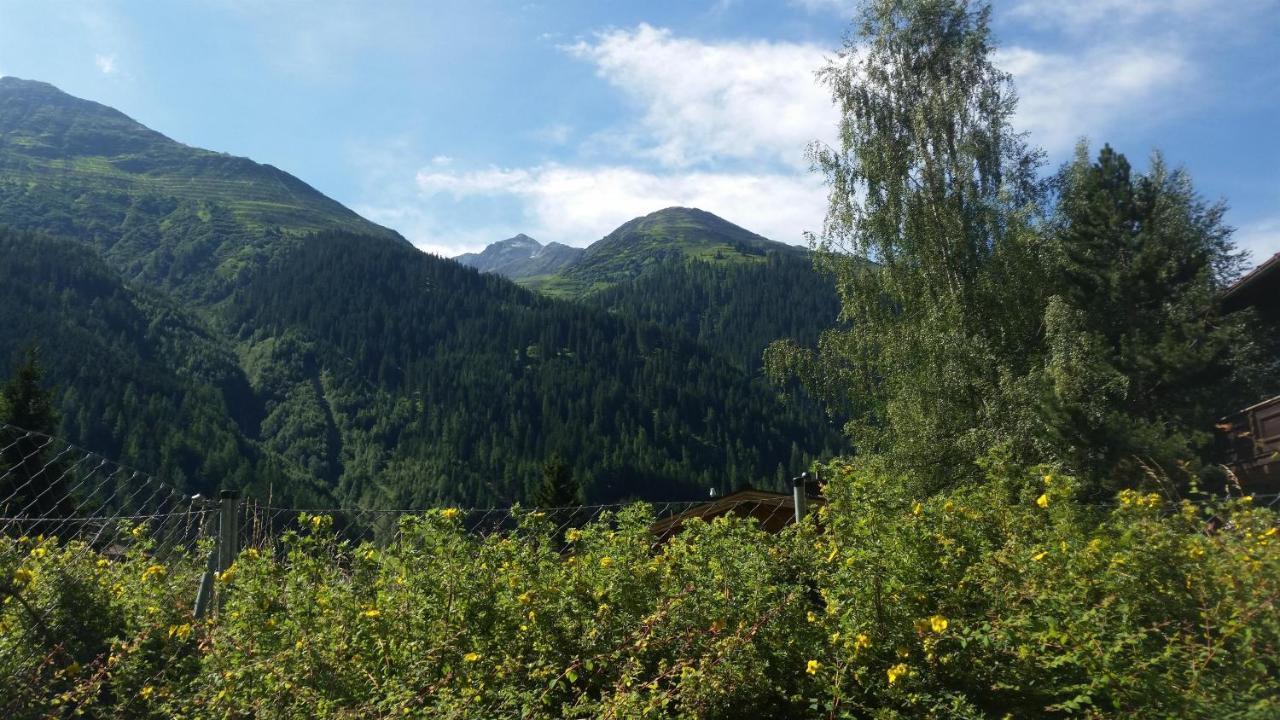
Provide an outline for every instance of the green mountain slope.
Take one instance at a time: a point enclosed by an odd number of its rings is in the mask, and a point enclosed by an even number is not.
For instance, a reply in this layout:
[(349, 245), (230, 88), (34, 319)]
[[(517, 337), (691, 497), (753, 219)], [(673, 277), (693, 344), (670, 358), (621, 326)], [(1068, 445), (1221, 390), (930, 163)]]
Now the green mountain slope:
[(491, 245), (482, 253), (458, 257), (459, 261), (484, 271), (496, 272), (547, 295), (572, 297), (623, 316), (659, 324), (713, 348), (751, 372), (759, 369), (764, 348), (775, 339), (790, 338), (808, 346), (816, 342), (821, 331), (835, 324), (840, 307), (832, 281), (816, 272), (807, 249), (771, 241), (703, 210), (686, 208), (667, 208), (630, 221), (589, 247), (559, 271), (540, 272), (530, 257), (541, 245), (523, 235)]
[[(102, 106), (71, 98), (37, 82), (5, 81), (0, 102), (0, 224), (58, 234), (59, 238), (18, 233), (0, 281), (11, 287), (0, 328), (0, 362), (26, 343), (40, 344), (58, 388), (65, 432), (74, 440), (200, 487), (249, 484), (286, 502), (299, 498), (375, 506), (432, 502), (505, 503), (525, 498), (550, 453), (565, 455), (588, 500), (705, 495), (706, 489), (772, 484), (834, 447), (838, 435), (820, 418), (789, 405), (716, 350), (647, 321), (535, 295), (506, 280), (420, 253), (393, 233), (363, 220), (277, 169), (179, 145)], [(45, 269), (38, 294), (18, 290), (33, 270), (27, 260)], [(94, 281), (81, 288), (80, 268), (92, 268)], [(209, 190), (188, 194), (191, 179)]]
[(638, 277), (609, 286), (587, 296), (584, 301), (617, 314), (655, 323), (682, 333), (703, 344), (715, 348), (747, 370), (759, 371), (764, 349), (774, 340), (789, 338), (809, 348), (815, 345), (821, 332), (836, 325), (840, 306), (832, 280), (814, 271), (812, 260), (804, 254), (769, 252), (762, 261), (732, 263), (668, 259), (656, 264)]
[[(64, 434), (113, 459), (159, 474), (179, 488), (208, 493), (223, 483), (265, 490), (272, 485), (286, 486), (285, 476), (241, 429), (254, 426), (261, 408), (228, 345), (199, 321), (159, 294), (131, 288), (84, 243), (0, 228), (0, 297), (0, 368), (26, 346), (37, 346), (42, 363), (53, 377)], [(310, 486), (300, 474), (292, 483), (292, 495), (298, 502), (329, 496), (325, 487)]]
[(370, 222), (283, 171), (242, 158), (186, 146), (145, 127), (112, 108), (65, 94), (47, 83), (0, 77), (0, 218), (11, 227), (45, 231), (90, 241), (127, 277), (193, 297), (215, 298), (223, 294), (245, 268), (270, 256), (277, 239), (324, 230), (344, 230), (398, 240), (398, 234)]
[(292, 376), (263, 380), (251, 366), (256, 388), (272, 403), (287, 404), (300, 389), (314, 387), (311, 438), (330, 433), (340, 445), (337, 481), (347, 493), (371, 502), (421, 502), (449, 497), (472, 502), (507, 502), (525, 496), (546, 457), (557, 451), (568, 460), (591, 501), (628, 497), (689, 497), (748, 484), (770, 486), (839, 442), (833, 430), (812, 416), (781, 402), (770, 389), (701, 345), (651, 324), (609, 315), (587, 306), (541, 297), (501, 279), (390, 244), (370, 244), (357, 236), (333, 234), (298, 243), (234, 296), (228, 325), (242, 328), (248, 354), (278, 351), (282, 342), (307, 343), (306, 361), (291, 363)]
[(634, 279), (671, 260), (702, 261), (723, 264), (762, 263), (769, 252), (792, 255), (804, 255), (805, 249), (766, 239), (708, 212), (693, 208), (671, 207), (629, 221), (587, 248), (580, 259), (560, 272), (546, 276), (530, 277), (524, 284), (556, 296), (583, 297), (612, 285)]

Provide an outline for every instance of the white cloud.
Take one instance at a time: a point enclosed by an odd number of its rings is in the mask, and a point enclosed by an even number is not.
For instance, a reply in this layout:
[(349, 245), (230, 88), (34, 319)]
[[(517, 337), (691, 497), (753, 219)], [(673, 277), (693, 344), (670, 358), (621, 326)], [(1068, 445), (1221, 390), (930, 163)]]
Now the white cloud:
[[(1092, 32), (1096, 27), (1104, 25), (1112, 28), (1163, 19), (1180, 20), (1200, 15), (1221, 6), (1220, 0), (1073, 0), (1066, 2), (1059, 0), (1022, 0), (1010, 9), (1009, 16), (1037, 27), (1069, 30), (1075, 32)], [(1233, 4), (1247, 4), (1253, 0), (1232, 0)]]
[[(654, 173), (623, 166), (584, 168), (550, 164), (527, 168), (498, 168), (460, 173), (424, 169), (416, 175), (420, 194), (415, 203), (397, 208), (364, 207), (360, 210), (378, 221), (400, 229), (421, 248), (448, 255), (475, 250), (518, 231), (545, 240), (585, 247), (628, 220), (668, 206), (689, 206), (702, 208), (772, 239), (797, 244), (803, 242), (802, 231), (819, 229), (825, 210), (825, 194), (819, 176), (807, 174), (764, 174), (701, 172)], [(523, 209), (523, 224), (504, 222), (477, 229), (473, 227), (448, 227), (404, 207), (435, 208), (480, 197), (515, 200)]]
[(1251, 266), (1259, 264), (1280, 251), (1280, 215), (1247, 223), (1238, 228), (1233, 237), (1238, 249), (1248, 251), (1250, 255)]
[(818, 84), (813, 73), (823, 65), (826, 49), (813, 44), (755, 41), (709, 43), (675, 36), (669, 30), (642, 24), (632, 30), (614, 30), (565, 48), (572, 55), (595, 63), (597, 73), (643, 109), (638, 125), (609, 135), (636, 141), (645, 155), (669, 167), (685, 167), (725, 160), (780, 162), (796, 169), (807, 165), (803, 153), (808, 142), (833, 136), (837, 115), (826, 88)]
[(791, 0), (791, 4), (801, 7), (810, 12), (819, 12), (832, 13), (851, 18), (860, 4), (858, 0)]
[(449, 156), (443, 154), (434, 156), (431, 160), (431, 164), (435, 166), (447, 166), (453, 163), (453, 159)]
[(1021, 130), (1030, 131), (1033, 142), (1056, 154), (1069, 150), (1080, 137), (1100, 133), (1122, 121), (1139, 122), (1152, 119), (1152, 100), (1167, 106), (1170, 92), (1185, 86), (1196, 72), (1190, 61), (1176, 50), (1146, 47), (1097, 47), (1078, 54), (1051, 53), (1016, 47), (997, 51), (996, 63), (1013, 75), (1019, 95), (1019, 104), (1015, 124)]
[(114, 54), (96, 54), (94, 60), (95, 64), (102, 73), (106, 75), (111, 75), (117, 72), (116, 58)]

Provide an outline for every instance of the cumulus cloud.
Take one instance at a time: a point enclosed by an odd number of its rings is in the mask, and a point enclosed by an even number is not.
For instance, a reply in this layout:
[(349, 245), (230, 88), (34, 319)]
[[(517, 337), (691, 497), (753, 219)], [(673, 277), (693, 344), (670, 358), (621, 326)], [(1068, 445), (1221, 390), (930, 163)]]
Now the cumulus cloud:
[(1117, 48), (1098, 48), (1079, 54), (1053, 53), (1015, 47), (999, 51), (995, 61), (1013, 76), (1020, 96), (1016, 123), (1019, 129), (1030, 131), (1033, 142), (1056, 154), (1069, 150), (1081, 136), (1100, 133), (1122, 120), (1132, 121), (1151, 117), (1150, 101), (1167, 102), (1169, 92), (1185, 85), (1196, 70), (1182, 53), (1173, 49), (1131, 47)]
[[(810, 172), (803, 153), (808, 142), (833, 136), (837, 117), (826, 89), (818, 84), (813, 73), (824, 64), (824, 51), (815, 45), (780, 42), (707, 42), (676, 36), (671, 31), (642, 24), (632, 29), (609, 31), (561, 49), (573, 57), (592, 64), (598, 74), (640, 110), (635, 119), (577, 136), (577, 144), (566, 148), (577, 160), (477, 169), (420, 161), (409, 193), (356, 208), (372, 219), (398, 229), (422, 249), (447, 255), (476, 250), (491, 242), (523, 231), (540, 239), (584, 247), (628, 220), (668, 206), (697, 206), (780, 242), (804, 243), (803, 232), (821, 229), (827, 199), (821, 177)], [(384, 174), (405, 148), (400, 145), (362, 153), (362, 163)], [(552, 124), (533, 133), (547, 144), (567, 144), (576, 135), (570, 126)]]
[(94, 60), (95, 64), (104, 75), (111, 75), (117, 72), (116, 56), (112, 54), (96, 54)]
[[(482, 195), (515, 197), (523, 204), (525, 218), (524, 231), (540, 238), (580, 246), (592, 243), (629, 219), (669, 206), (697, 206), (775, 240), (793, 243), (803, 243), (802, 231), (819, 228), (825, 211), (825, 197), (820, 176), (788, 173), (650, 172), (624, 166), (578, 167), (549, 164), (530, 168), (498, 168), (462, 173), (423, 170), (417, 174), (417, 186), (427, 199), (447, 195), (456, 200)], [(457, 237), (420, 237), (415, 240), (423, 246), (459, 245)], [(480, 246), (504, 236), (495, 229)]]
[(670, 30), (642, 24), (633, 29), (613, 30), (565, 48), (570, 54), (595, 64), (597, 73), (642, 109), (641, 119), (631, 133), (646, 156), (670, 167), (685, 167), (727, 160), (780, 162), (793, 167), (805, 166), (804, 148), (812, 140), (832, 136), (837, 115), (827, 90), (817, 83), (813, 73), (824, 64), (825, 47), (802, 43), (754, 41), (707, 42), (675, 36)]
[[(1111, 27), (1132, 25), (1158, 19), (1182, 20), (1201, 15), (1223, 5), (1217, 0), (1073, 0), (1067, 3), (1060, 0), (1022, 0), (1013, 6), (1009, 13), (1010, 17), (1041, 28), (1050, 28), (1075, 32), (1091, 32), (1102, 24)], [(1232, 0), (1238, 4), (1251, 4), (1255, 0)]]

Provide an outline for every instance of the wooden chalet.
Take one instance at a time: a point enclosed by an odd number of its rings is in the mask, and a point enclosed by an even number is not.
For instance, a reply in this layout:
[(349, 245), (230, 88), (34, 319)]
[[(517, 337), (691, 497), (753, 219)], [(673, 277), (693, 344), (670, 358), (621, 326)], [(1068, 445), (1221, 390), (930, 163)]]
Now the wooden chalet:
[[(1264, 400), (1220, 420), (1217, 425), (1225, 462), (1245, 488), (1254, 492), (1280, 492), (1280, 395)], [(1280, 326), (1280, 252), (1259, 265), (1227, 289), (1222, 298), (1223, 311), (1231, 312), (1253, 307), (1263, 321), (1257, 332), (1275, 332)]]

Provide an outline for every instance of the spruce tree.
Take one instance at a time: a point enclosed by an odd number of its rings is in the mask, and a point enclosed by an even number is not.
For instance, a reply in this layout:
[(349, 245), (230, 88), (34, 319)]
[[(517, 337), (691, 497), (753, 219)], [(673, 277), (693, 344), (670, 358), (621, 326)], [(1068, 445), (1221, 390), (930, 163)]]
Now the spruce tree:
[(555, 452), (543, 465), (541, 481), (535, 488), (531, 499), (536, 507), (545, 508), (559, 508), (573, 506), (579, 504), (579, 488), (573, 479), (571, 469), (559, 453)]
[(51, 461), (46, 451), (57, 428), (58, 417), (53, 405), (52, 393), (42, 385), (44, 373), (34, 348), (28, 347), (22, 353), (13, 375), (0, 390), (0, 442), (4, 443), (0, 455), (0, 503), (3, 513), (31, 517), (51, 517), (63, 514), (67, 500), (64, 475), (61, 467)]

